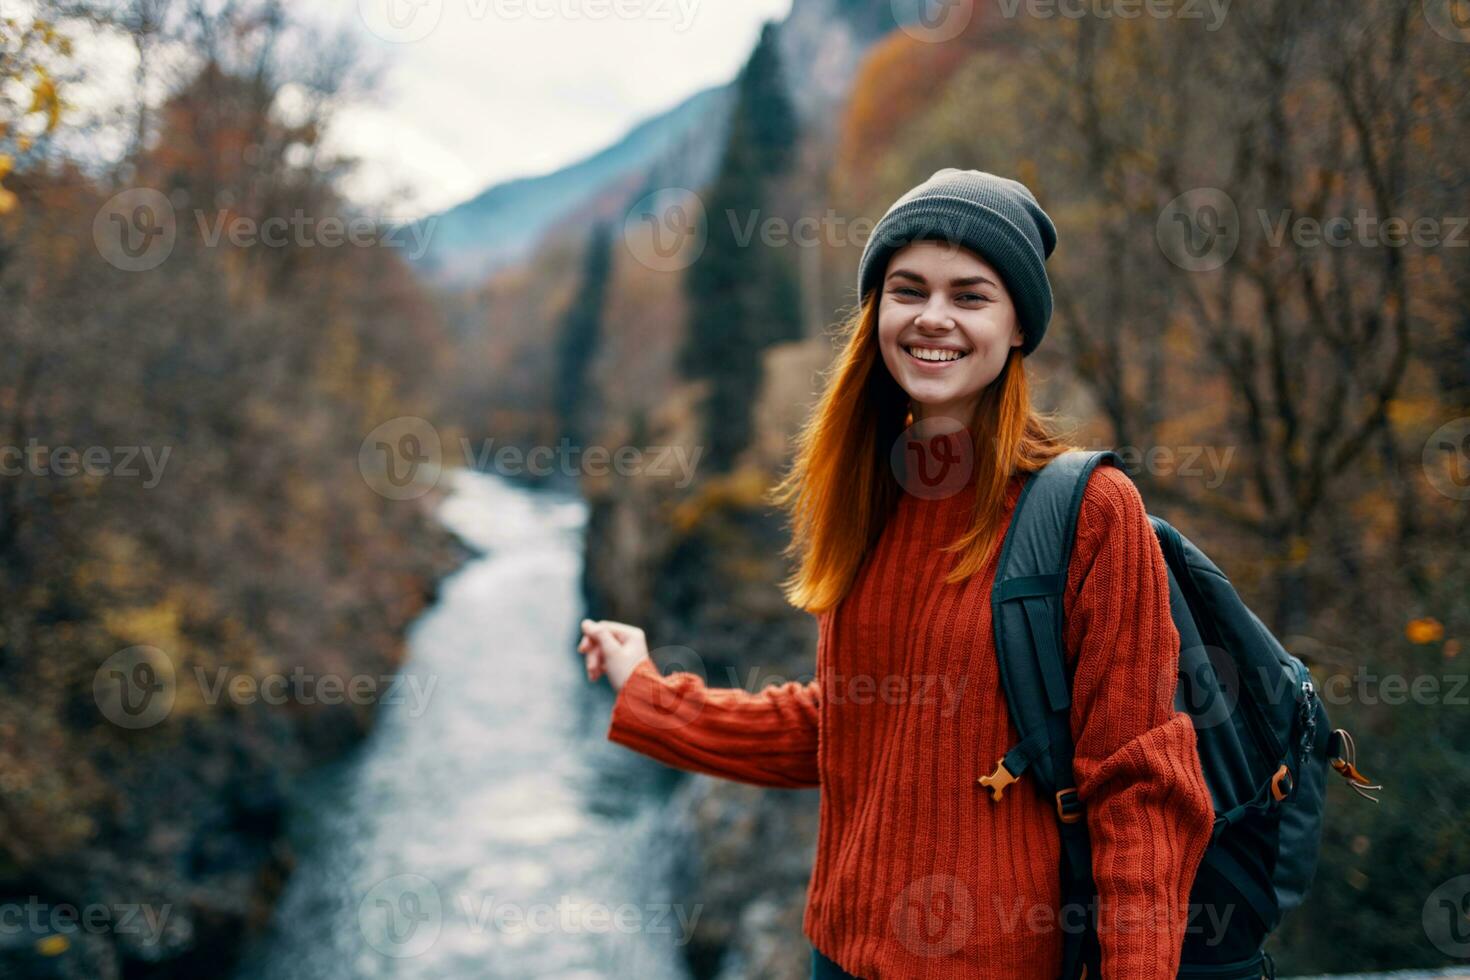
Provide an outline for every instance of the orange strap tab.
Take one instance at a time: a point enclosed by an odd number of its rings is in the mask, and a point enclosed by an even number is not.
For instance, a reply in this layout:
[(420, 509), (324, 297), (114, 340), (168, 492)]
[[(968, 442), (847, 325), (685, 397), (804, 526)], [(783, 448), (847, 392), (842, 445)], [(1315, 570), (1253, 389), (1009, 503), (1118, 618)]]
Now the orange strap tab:
[(988, 775), (980, 777), (977, 781), (980, 785), (989, 789), (993, 800), (997, 801), (1001, 799), (1005, 787), (1016, 781), (1017, 777), (1005, 768), (1003, 758), (997, 760), (997, 766), (995, 771)]

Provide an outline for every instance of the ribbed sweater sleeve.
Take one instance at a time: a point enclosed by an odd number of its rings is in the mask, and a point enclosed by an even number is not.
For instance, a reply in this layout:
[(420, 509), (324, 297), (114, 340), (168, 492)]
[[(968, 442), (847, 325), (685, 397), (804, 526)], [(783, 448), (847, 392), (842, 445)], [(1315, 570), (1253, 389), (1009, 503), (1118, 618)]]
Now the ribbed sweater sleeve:
[(612, 741), (649, 756), (669, 766), (761, 786), (781, 788), (818, 787), (818, 747), (820, 702), (819, 679), (804, 684), (792, 681), (753, 693), (741, 689), (708, 687), (696, 673), (678, 672), (663, 677), (651, 660), (645, 659), (634, 669), (615, 700), (607, 736)]
[(1172, 980), (1177, 974), (1192, 882), (1210, 835), (1214, 812), (1195, 748), (1195, 733), (1189, 716), (1172, 708), (1181, 639), (1170, 617), (1166, 564), (1137, 488), (1122, 470), (1103, 464), (1094, 471), (1085, 492), (1066, 601), (1067, 647), (1075, 662), (1071, 723), (1075, 745), (1074, 772), (1089, 831), (1098, 897), (1101, 976), (1109, 980)]

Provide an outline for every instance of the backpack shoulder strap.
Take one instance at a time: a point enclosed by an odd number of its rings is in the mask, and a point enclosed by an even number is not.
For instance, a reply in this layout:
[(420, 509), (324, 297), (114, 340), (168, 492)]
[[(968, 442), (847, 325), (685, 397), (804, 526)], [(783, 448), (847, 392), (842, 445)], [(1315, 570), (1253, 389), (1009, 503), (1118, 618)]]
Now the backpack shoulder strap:
[[(1070, 680), (1063, 652), (1063, 596), (1085, 487), (1093, 469), (1105, 460), (1119, 466), (1122, 460), (1112, 451), (1071, 451), (1055, 458), (1024, 483), (1003, 542), (991, 599), (999, 671), (1009, 713), (1022, 739), (1001, 763), (1013, 780), (1031, 767), (1039, 785), (1053, 793), (1070, 785), (1070, 731), (1066, 712), (1070, 705)], [(1059, 715), (1063, 728), (1053, 732)], [(1057, 758), (1056, 752), (1065, 749), (1065, 760)]]
[[(991, 601), (999, 673), (1009, 713), (1021, 739), (1000, 759), (995, 772), (979, 780), (999, 800), (1004, 787), (1030, 769), (1039, 791), (1055, 805), (1063, 848), (1063, 915), (1082, 915), (1091, 923), (1090, 899), (1094, 891), (1089, 843), (1072, 772), (1073, 745), (1070, 728), (1071, 682), (1064, 653), (1063, 603), (1078, 520), (1087, 483), (1096, 466), (1105, 462), (1121, 466), (1123, 460), (1112, 451), (1071, 451), (1058, 456), (1025, 482), (1002, 545)], [(1078, 977), (1088, 965), (1097, 973), (1098, 948), (1095, 928), (1084, 931), (1069, 930), (1064, 945), (1062, 980)]]

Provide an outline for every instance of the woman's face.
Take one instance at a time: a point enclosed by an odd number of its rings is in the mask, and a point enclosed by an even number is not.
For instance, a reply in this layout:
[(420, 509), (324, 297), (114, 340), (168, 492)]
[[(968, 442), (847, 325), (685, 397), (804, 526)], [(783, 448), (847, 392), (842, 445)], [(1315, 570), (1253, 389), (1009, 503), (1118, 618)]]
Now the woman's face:
[(891, 256), (880, 289), (878, 328), (880, 348), (887, 368), (912, 401), (915, 420), (945, 416), (971, 427), (982, 390), (999, 376), (1011, 348), (1024, 342), (1015, 308), (998, 272), (988, 263), (969, 249), (942, 242), (919, 241), (907, 244)]

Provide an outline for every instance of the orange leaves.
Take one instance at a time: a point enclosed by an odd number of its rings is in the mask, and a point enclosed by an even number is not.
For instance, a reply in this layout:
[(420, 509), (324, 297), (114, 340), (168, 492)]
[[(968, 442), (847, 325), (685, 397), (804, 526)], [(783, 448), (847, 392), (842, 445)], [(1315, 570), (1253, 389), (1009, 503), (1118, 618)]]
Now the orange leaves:
[(872, 47), (855, 79), (841, 125), (841, 133), (837, 154), (836, 178), (840, 186), (859, 203), (872, 191), (871, 181), (875, 160), (892, 146), (904, 124), (924, 113), (942, 93), (945, 84), (979, 45), (985, 34), (977, 26), (949, 42), (928, 43), (897, 29)]
[(1421, 645), (1440, 642), (1445, 634), (1443, 624), (1433, 617), (1426, 617), (1412, 620), (1406, 625), (1405, 632), (1406, 637), (1413, 643)]
[(1405, 627), (1405, 636), (1413, 644), (1426, 646), (1440, 643), (1440, 652), (1444, 659), (1449, 660), (1458, 656), (1461, 651), (1461, 642), (1455, 638), (1445, 638), (1445, 627), (1436, 617), (1423, 617), (1409, 621)]

